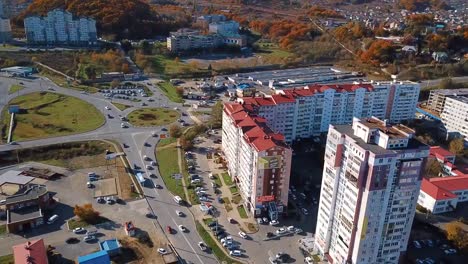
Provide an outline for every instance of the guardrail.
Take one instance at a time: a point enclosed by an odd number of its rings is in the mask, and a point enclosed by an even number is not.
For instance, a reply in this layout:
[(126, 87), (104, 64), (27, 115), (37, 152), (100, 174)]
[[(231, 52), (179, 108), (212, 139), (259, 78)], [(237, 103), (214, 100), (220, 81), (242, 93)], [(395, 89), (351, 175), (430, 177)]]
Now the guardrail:
[(7, 140), (7, 143), (10, 143), (11, 141), (12, 135), (14, 124), (14, 119), (15, 113), (11, 113), (10, 125), (9, 128)]

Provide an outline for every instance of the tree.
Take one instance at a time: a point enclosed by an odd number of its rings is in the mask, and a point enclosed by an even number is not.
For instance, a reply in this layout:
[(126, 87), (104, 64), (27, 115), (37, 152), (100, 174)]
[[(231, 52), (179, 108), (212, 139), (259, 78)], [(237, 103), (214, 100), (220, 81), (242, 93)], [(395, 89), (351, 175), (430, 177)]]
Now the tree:
[(117, 79), (113, 79), (110, 84), (111, 87), (114, 88), (118, 87), (120, 85), (120, 81)]
[(447, 239), (453, 242), (457, 247), (461, 249), (466, 250), (468, 249), (468, 235), (466, 231), (462, 228), (460, 223), (456, 221), (453, 221), (445, 225), (447, 235)]
[(458, 155), (463, 154), (464, 152), (464, 140), (461, 138), (456, 138), (451, 141), (450, 140), (449, 147), (449, 151)]
[(88, 203), (82, 206), (76, 205), (75, 204), (74, 210), (74, 214), (87, 223), (93, 224), (97, 223), (100, 217), (100, 213), (99, 212), (94, 210), (92, 204)]
[(141, 40), (140, 46), (143, 54), (146, 55), (151, 55), (152, 53), (153, 46), (152, 48), (152, 46), (148, 41), (144, 40), (142, 42)]
[(395, 48), (392, 44), (391, 42), (384, 40), (377, 40), (372, 42), (367, 50), (362, 53), (360, 57), (363, 62), (369, 62), (375, 65), (378, 65), (379, 63), (386, 62), (392, 62), (395, 55)]
[(212, 108), (211, 111), (211, 115), (209, 124), (213, 127), (211, 128), (220, 128), (222, 124), (222, 120), (223, 106), (222, 102), (218, 101)]
[(184, 93), (184, 89), (181, 87), (177, 87), (176, 89), (176, 93), (181, 97), (183, 97)]
[(182, 135), (180, 138), (180, 143), (181, 147), (185, 150), (187, 150), (193, 147), (193, 144), (192, 140), (188, 139), (187, 139), (185, 135)]
[(182, 132), (180, 126), (176, 124), (174, 124), (170, 126), (169, 131), (170, 136), (174, 138), (179, 138), (181, 136)]
[(439, 176), (439, 174), (443, 172), (443, 170), (442, 166), (437, 159), (432, 159), (428, 161), (425, 167), (425, 170), (426, 176), (430, 178)]
[(122, 50), (126, 53), (132, 49), (132, 45), (130, 41), (128, 40), (122, 40), (120, 43)]

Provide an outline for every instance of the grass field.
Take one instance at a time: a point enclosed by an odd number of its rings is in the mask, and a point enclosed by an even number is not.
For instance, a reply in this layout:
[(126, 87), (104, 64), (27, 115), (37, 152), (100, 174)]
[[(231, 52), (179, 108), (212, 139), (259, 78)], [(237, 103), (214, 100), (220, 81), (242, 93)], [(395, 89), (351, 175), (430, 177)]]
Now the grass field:
[(256, 53), (262, 53), (262, 57), (263, 56), (267, 59), (274, 59), (278, 58), (281, 59), (289, 57), (293, 54), (289, 52), (278, 47), (278, 45), (273, 43), (258, 43), (258, 45), (261, 49), (261, 51)]
[(171, 101), (178, 103), (183, 103), (184, 101), (180, 95), (176, 93), (176, 87), (169, 82), (162, 82), (158, 84), (157, 85)]
[(10, 86), (9, 91), (9, 92), (7, 93), (12, 94), (21, 90), (25, 88), (24, 86), (16, 84), (14, 84)]
[(214, 177), (214, 182), (216, 183), (218, 187), (222, 187), (223, 185), (223, 184), (220, 178), (219, 174), (215, 174), (213, 175)]
[(238, 193), (238, 188), (235, 186), (233, 186), (229, 188), (231, 193), (233, 194)]
[(174, 122), (181, 116), (178, 112), (173, 110), (161, 108), (142, 108), (144, 109), (139, 109), (131, 112), (127, 117), (128, 117), (130, 123), (135, 126), (145, 126), (143, 127), (152, 126), (157, 126), (166, 125)]
[(181, 180), (176, 180), (171, 175), (180, 173), (178, 163), (178, 152), (176, 146), (176, 139), (172, 138), (168, 138), (166, 139), (162, 139), (156, 148), (156, 158), (158, 162), (159, 166), (159, 170), (162, 177), (166, 186), (170, 192), (181, 197), (186, 200), (184, 191)]
[[(13, 140), (18, 140), (35, 139), (56, 136), (60, 136), (91, 131), (97, 128), (103, 124), (105, 120), (102, 114), (93, 106), (86, 102), (76, 98), (49, 92), (37, 92), (17, 97), (10, 101), (9, 104), (17, 104), (25, 112), (16, 115), (16, 124), (13, 131)], [(9, 126), (9, 116), (4, 108), (2, 123)]]
[(41, 72), (40, 70), (40, 75), (46, 77), (59, 86), (64, 88), (68, 88), (76, 90), (83, 91), (90, 93), (95, 93), (99, 91), (99, 89), (95, 87), (72, 83), (74, 82), (67, 82), (66, 78), (60, 75), (53, 73), (50, 72), (46, 70), (42, 70)]
[(2, 235), (6, 233), (6, 225), (0, 225), (0, 235)]
[(240, 263), (235, 261), (228, 256), (223, 249), (221, 249), (213, 238), (208, 232), (202, 225), (199, 221), (195, 221), (196, 225), (196, 228), (199, 234), (208, 247), (211, 248), (211, 249), (219, 261), (219, 262), (224, 263), (230, 263), (234, 264), (235, 263)]
[(225, 172), (221, 174), (224, 182), (227, 186), (229, 186), (233, 184), (233, 182), (231, 178), (227, 172)]
[(90, 225), (91, 224), (89, 224), (84, 221), (77, 219), (70, 219), (68, 222), (69, 229), (72, 230), (76, 228), (80, 227), (84, 228)]
[(0, 264), (14, 264), (14, 258), (13, 254), (8, 255), (0, 256)]
[(131, 106), (115, 102), (113, 102), (111, 103), (121, 111), (123, 111), (131, 107)]
[(237, 207), (237, 209), (241, 218), (248, 218), (248, 216), (245, 209), (243, 205), (241, 205)]

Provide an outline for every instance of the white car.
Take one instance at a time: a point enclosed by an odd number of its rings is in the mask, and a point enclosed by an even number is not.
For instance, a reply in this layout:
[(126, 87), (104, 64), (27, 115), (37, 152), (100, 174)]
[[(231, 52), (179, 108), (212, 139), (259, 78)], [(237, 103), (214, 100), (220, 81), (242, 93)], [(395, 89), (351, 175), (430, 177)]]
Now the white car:
[(241, 231), (237, 234), (239, 234), (239, 236), (245, 239), (247, 238), (247, 234), (244, 232)]
[(86, 230), (84, 228), (80, 227), (73, 229), (73, 231), (75, 234), (80, 233), (84, 233)]
[(272, 225), (277, 225), (280, 223), (276, 220), (271, 220), (269, 224)]
[(180, 231), (185, 232), (188, 230), (182, 225), (179, 225), (178, 227)]
[(295, 231), (295, 227), (293, 226), (288, 226), (287, 229), (288, 231), (293, 232)]
[(224, 243), (228, 241), (231, 241), (232, 243), (232, 239), (233, 240), (231, 236), (228, 236), (226, 237), (220, 240), (222, 241), (219, 242)]
[(241, 256), (242, 254), (240, 250), (233, 250), (228, 253), (232, 256)]
[(109, 106), (105, 106), (106, 111), (107, 110), (110, 110), (110, 107)]
[(176, 214), (180, 217), (182, 217), (184, 214), (180, 211), (176, 210)]
[(275, 233), (279, 234), (283, 234), (287, 232), (288, 231), (284, 228), (281, 228), (275, 231), (277, 232)]
[(199, 248), (203, 251), (204, 251), (208, 248), (207, 247), (201, 240), (198, 244)]
[(162, 248), (159, 248), (157, 249), (158, 253), (162, 255), (167, 254), (167, 253), (166, 249)]
[(314, 263), (312, 258), (310, 257), (306, 257), (304, 261), (305, 263), (309, 264), (313, 264)]
[(83, 240), (85, 242), (87, 242), (95, 240), (95, 236), (91, 235), (88, 235), (84, 237)]

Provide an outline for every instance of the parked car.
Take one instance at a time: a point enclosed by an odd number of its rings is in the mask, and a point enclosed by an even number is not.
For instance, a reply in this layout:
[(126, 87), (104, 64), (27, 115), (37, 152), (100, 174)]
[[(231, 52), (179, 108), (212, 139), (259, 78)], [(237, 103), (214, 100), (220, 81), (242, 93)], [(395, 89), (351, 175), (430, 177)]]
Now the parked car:
[(271, 220), (269, 224), (275, 226), (273, 225), (277, 225), (280, 223), (276, 220)]
[(208, 224), (208, 227), (212, 227), (217, 225), (217, 222), (215, 221), (211, 222)]
[(176, 214), (180, 217), (182, 217), (184, 214), (180, 211), (176, 210)]
[(266, 236), (268, 237), (266, 238), (270, 238), (274, 236), (276, 236), (271, 232), (267, 232)]
[(257, 223), (259, 224), (263, 224), (263, 222), (262, 218), (257, 218)]
[(284, 228), (281, 228), (275, 231), (277, 232), (275, 233), (279, 234), (283, 234), (287, 232), (288, 231)]
[(423, 247), (421, 246), (420, 242), (415, 240), (414, 242), (413, 240), (413, 243), (414, 247), (419, 249)]
[(168, 234), (172, 234), (173, 232), (172, 228), (170, 226), (166, 226), (166, 230)]
[(237, 234), (239, 234), (239, 236), (245, 239), (247, 239), (247, 234), (244, 232), (241, 231)]
[(302, 208), (301, 210), (304, 215), (308, 215), (309, 213), (307, 209), (306, 208)]
[(73, 231), (75, 234), (87, 232), (86, 231), (84, 228), (80, 227), (73, 229)]
[(241, 256), (242, 254), (240, 250), (232, 250), (231, 252), (230, 250), (230, 255), (233, 256)]
[(96, 239), (95, 236), (91, 235), (86, 235), (83, 239), (84, 242), (88, 242), (93, 241)]
[(452, 249), (448, 249), (444, 250), (444, 253), (448, 255), (455, 254), (457, 253), (456, 249), (450, 248)]
[(198, 244), (199, 248), (203, 251), (204, 251), (208, 248), (207, 247), (204, 243), (205, 242), (200, 241)]
[(178, 227), (180, 231), (185, 232), (187, 231), (186, 227), (182, 225), (179, 225)]
[(166, 249), (162, 248), (159, 248), (157, 249), (158, 253), (162, 255), (167, 254), (167, 253)]

